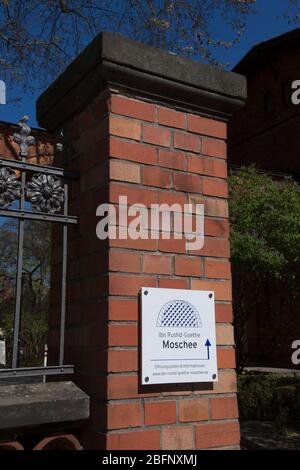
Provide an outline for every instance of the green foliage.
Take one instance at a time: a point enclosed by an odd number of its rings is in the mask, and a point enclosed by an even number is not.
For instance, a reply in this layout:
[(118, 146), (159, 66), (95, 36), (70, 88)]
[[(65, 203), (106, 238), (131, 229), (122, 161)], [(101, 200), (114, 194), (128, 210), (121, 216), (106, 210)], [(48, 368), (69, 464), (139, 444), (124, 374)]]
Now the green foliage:
[[(25, 226), (22, 281), (22, 300), (19, 342), (19, 366), (41, 366), (43, 358), (43, 349), (48, 329), (48, 312), (50, 281), (50, 240), (51, 232), (49, 224), (44, 222), (28, 221)], [(7, 219), (0, 227), (0, 338), (6, 342), (6, 357), (7, 365), (11, 364), (14, 318), (16, 269), (17, 261), (17, 235), (18, 221)]]
[(236, 270), (243, 272), (251, 271), (255, 272), (259, 271), (261, 275), (272, 276), (276, 278), (284, 276), (290, 264), (298, 264), (300, 260), (300, 186), (290, 178), (278, 181), (265, 174), (260, 173), (252, 166), (233, 173), (229, 179), (230, 195), (231, 247), (232, 262)]
[(300, 296), (299, 288), (300, 272), (300, 186), (290, 178), (275, 179), (268, 175), (259, 172), (252, 166), (231, 173), (229, 180), (229, 204), (231, 229), (230, 234), (232, 265), (234, 318), (238, 359), (238, 370), (242, 369), (246, 360), (245, 352), (246, 332), (247, 324), (254, 311), (261, 307), (259, 311), (264, 311), (271, 321), (273, 330), (265, 341), (270, 344), (266, 347), (280, 346), (291, 331), (298, 318), (298, 311)]
[[(19, 339), (19, 366), (21, 367), (41, 365), (43, 356), (43, 349), (45, 342), (46, 335), (48, 331), (48, 321), (46, 312), (44, 311), (39, 312), (23, 311), (22, 314), (22, 320)], [(8, 346), (7, 349), (8, 362), (10, 361), (12, 354), (13, 326), (13, 316), (11, 310), (1, 317), (1, 330), (0, 339), (5, 339)]]
[(259, 374), (247, 373), (238, 375), (238, 394), (240, 418), (243, 420), (273, 420), (278, 431), (282, 433), (290, 420), (300, 417), (300, 378), (295, 376), (283, 376), (272, 374)]

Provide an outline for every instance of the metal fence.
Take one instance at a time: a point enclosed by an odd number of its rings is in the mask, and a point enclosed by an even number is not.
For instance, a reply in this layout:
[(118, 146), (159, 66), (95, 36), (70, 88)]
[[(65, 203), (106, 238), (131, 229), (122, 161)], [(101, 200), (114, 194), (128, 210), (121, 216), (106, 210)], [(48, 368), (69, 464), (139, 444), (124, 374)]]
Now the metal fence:
[[(68, 181), (77, 177), (75, 173), (67, 171), (65, 169), (28, 162), (29, 146), (35, 144), (35, 140), (31, 133), (31, 129), (26, 123), (29, 117), (25, 116), (19, 122), (20, 131), (13, 135), (14, 142), (18, 144), (20, 150), (18, 159), (13, 160), (0, 157), (0, 217), (10, 217), (18, 220), (16, 273), (15, 288), (15, 303), (13, 327), (12, 352), (11, 368), (0, 368), (0, 378), (39, 376), (62, 374), (69, 374), (74, 372), (74, 365), (64, 365), (64, 351), (66, 307), (67, 258), (68, 224), (78, 224), (77, 217), (68, 215)], [(61, 224), (63, 228), (62, 265), (60, 311), (59, 354), (58, 364), (53, 366), (29, 367), (19, 367), (19, 345), (20, 327), (22, 316), (22, 286), (25, 221), (53, 222)], [(57, 150), (63, 151), (60, 143)]]

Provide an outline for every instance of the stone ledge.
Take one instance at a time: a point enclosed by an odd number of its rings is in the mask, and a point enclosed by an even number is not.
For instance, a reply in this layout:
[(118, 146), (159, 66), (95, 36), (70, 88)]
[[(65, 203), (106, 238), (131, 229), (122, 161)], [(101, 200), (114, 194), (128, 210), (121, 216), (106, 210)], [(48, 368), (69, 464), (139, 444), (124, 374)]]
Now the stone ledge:
[(70, 422), (89, 419), (89, 397), (72, 382), (51, 382), (47, 383), (41, 383), (0, 386), (0, 430), (15, 428), (53, 423)]
[(243, 105), (246, 98), (246, 78), (235, 73), (220, 70), (211, 66), (173, 54), (124, 38), (118, 34), (114, 33), (103, 32), (93, 40), (89, 46), (81, 53), (40, 97), (37, 102), (37, 118), (40, 125), (50, 130), (54, 130), (82, 108), (107, 86), (116, 86), (129, 89), (133, 92), (147, 95), (153, 99), (172, 102), (176, 105), (192, 109), (209, 116), (216, 116), (225, 120), (229, 118), (235, 108)]

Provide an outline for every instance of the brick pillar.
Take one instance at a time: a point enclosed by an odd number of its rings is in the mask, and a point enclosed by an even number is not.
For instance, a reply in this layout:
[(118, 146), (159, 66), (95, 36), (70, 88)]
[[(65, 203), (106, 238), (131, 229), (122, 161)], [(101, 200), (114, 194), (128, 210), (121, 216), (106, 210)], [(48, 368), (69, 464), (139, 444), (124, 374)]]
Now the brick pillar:
[[(233, 110), (244, 103), (246, 86), (242, 76), (213, 69), (209, 66), (178, 57), (109, 33), (104, 33), (98, 37), (38, 100), (38, 118), (41, 125), (52, 131), (64, 127), (76, 152), (71, 167), (79, 171), (79, 183), (72, 188), (70, 212), (80, 216), (79, 227), (73, 228), (69, 244), (68, 314), (66, 361), (76, 363), (76, 383), (91, 396), (91, 418), (86, 429), (86, 448), (126, 449), (198, 449), (239, 447), (239, 429), (236, 390), (235, 355), (232, 322), (231, 285), (227, 191), (226, 136), (227, 121)], [(138, 375), (138, 293), (141, 287), (160, 287), (208, 290), (215, 291), (219, 379), (217, 383), (140, 386)], [(96, 236), (96, 207), (103, 202), (117, 203), (119, 195), (127, 196), (129, 204), (142, 203), (148, 207), (153, 203), (205, 203), (205, 244), (201, 251), (186, 252), (185, 240), (121, 240), (100, 241)]]

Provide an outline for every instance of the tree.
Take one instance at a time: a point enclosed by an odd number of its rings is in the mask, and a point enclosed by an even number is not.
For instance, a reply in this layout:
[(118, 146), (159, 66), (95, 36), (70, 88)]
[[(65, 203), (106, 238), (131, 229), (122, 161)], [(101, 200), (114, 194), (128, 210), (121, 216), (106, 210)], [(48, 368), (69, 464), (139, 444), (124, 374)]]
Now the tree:
[(298, 24), (300, 23), (300, 0), (288, 0), (288, 5), (284, 14), (285, 19), (287, 20), (289, 24), (295, 23)]
[(266, 339), (266, 346), (271, 350), (277, 345), (281, 345), (299, 322), (299, 311), (300, 293), (299, 289), (300, 273), (300, 186), (290, 178), (275, 181), (271, 176), (260, 173), (253, 166), (232, 173), (229, 179), (230, 194), (229, 198), (231, 233), (230, 237), (232, 262), (234, 318), (238, 361), (238, 368), (242, 369), (245, 363), (245, 344), (247, 328), (247, 323), (257, 308), (265, 310), (272, 326)]
[[(25, 91), (29, 87), (44, 86), (50, 83), (96, 34), (103, 30), (108, 30), (122, 33), (126, 36), (177, 53), (194, 57), (200, 57), (206, 61), (214, 62), (214, 46), (229, 47), (240, 38), (245, 26), (244, 19), (251, 11), (257, 0), (106, 0), (0, 0), (0, 51), (1, 77), (9, 83), (19, 83)], [(220, 37), (210, 31), (210, 21), (217, 17), (228, 24), (228, 38)]]
[[(24, 245), (24, 252), (22, 278), (22, 302), (21, 323), (19, 340), (20, 360), (20, 366), (35, 365), (41, 365), (43, 354), (43, 348), (48, 328), (48, 308), (50, 284), (50, 243), (51, 231), (48, 224), (44, 222), (30, 221), (26, 223)], [(13, 219), (8, 219), (0, 225), (0, 257), (1, 261), (0, 270), (0, 339), (5, 339), (7, 351), (7, 363), (10, 364), (12, 348), (14, 317), (17, 246), (17, 232), (18, 222)]]

